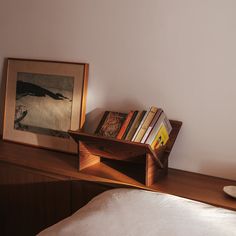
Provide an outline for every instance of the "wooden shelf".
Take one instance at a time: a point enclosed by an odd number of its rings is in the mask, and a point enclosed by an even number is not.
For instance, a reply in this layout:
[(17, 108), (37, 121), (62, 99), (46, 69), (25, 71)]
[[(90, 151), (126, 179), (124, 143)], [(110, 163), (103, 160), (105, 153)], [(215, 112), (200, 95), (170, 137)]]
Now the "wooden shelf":
[[(29, 171), (40, 174), (53, 177), (54, 176), (58, 179), (64, 180), (87, 181), (103, 184), (106, 186), (123, 187), (133, 187), (142, 189), (167, 193), (195, 200), (236, 211), (236, 200), (226, 195), (223, 191), (223, 187), (229, 185), (236, 185), (236, 181), (198, 174), (169, 168), (166, 178), (161, 179), (156, 183), (148, 187), (143, 184), (135, 178), (130, 177), (118, 170), (119, 176), (114, 169), (101, 162), (79, 172), (76, 166), (79, 158), (75, 155), (67, 154), (50, 150), (46, 150), (28, 146), (0, 140), (0, 164), (12, 166)], [(140, 170), (132, 172), (136, 175), (139, 175)], [(171, 151), (166, 146), (165, 152)], [(128, 170), (130, 166), (126, 166)]]
[(150, 186), (167, 174), (168, 168), (168, 158), (183, 122), (177, 121), (170, 121), (173, 128), (168, 141), (166, 145), (154, 151), (151, 149), (150, 145), (111, 138), (97, 136), (78, 131), (69, 131), (70, 134), (78, 144), (79, 154), (79, 159), (78, 170), (85, 173), (93, 174), (100, 177), (107, 176), (114, 180), (118, 180), (124, 182), (132, 180), (138, 181), (147, 186)]
[(73, 154), (69, 154), (56, 151), (48, 150), (43, 149), (25, 145), (11, 142), (7, 141), (0, 140), (0, 163), (12, 166), (30, 171), (37, 172), (37, 173), (64, 180), (67, 179), (81, 180), (97, 182), (108, 184), (121, 185), (137, 187), (146, 187), (138, 183), (133, 180), (129, 179), (128, 183), (124, 183), (128, 179), (118, 178), (125, 181), (113, 180), (109, 179), (104, 176), (96, 176), (82, 172), (78, 172), (78, 159), (77, 155)]
[(155, 189), (160, 192), (166, 193), (186, 198), (210, 204), (219, 207), (230, 209), (236, 211), (236, 199), (227, 195), (223, 191), (223, 187), (226, 186), (232, 185), (236, 186), (236, 181), (215, 177), (191, 172), (173, 169), (169, 169), (168, 176), (157, 183), (149, 187)]

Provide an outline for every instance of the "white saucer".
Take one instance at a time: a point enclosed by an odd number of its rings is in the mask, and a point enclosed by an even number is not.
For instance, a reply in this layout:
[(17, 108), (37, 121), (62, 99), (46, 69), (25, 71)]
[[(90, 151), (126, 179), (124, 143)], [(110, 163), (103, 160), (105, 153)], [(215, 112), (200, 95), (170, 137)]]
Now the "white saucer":
[(236, 198), (236, 186), (224, 186), (223, 190), (224, 192), (232, 197)]

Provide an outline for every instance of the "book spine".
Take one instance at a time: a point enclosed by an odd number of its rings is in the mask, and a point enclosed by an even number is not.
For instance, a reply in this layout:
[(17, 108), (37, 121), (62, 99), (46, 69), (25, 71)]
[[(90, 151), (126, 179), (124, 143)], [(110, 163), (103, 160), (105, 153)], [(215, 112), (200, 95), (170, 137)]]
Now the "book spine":
[(167, 131), (165, 126), (164, 123), (162, 123), (158, 132), (152, 144), (151, 143), (151, 148), (154, 150), (166, 144), (169, 138), (168, 131)]
[(136, 117), (138, 113), (138, 111), (134, 111), (133, 115), (130, 121), (126, 130), (125, 131), (124, 135), (122, 137), (123, 140), (125, 140), (127, 135), (131, 128)]
[(125, 131), (127, 128), (132, 117), (134, 113), (134, 111), (130, 111), (132, 112), (129, 112), (122, 126), (121, 127), (121, 128), (119, 132), (116, 137), (118, 139), (122, 139), (123, 134), (124, 136)]
[(165, 115), (163, 111), (162, 111), (160, 116), (153, 128), (150, 133), (148, 138), (147, 139), (145, 143), (151, 145), (156, 136), (165, 117)]
[(129, 131), (126, 137), (125, 136), (125, 140), (131, 141), (139, 125), (146, 113), (146, 111), (139, 111)]
[(142, 139), (149, 126), (155, 115), (158, 109), (155, 107), (151, 107), (151, 108), (146, 118), (139, 131), (135, 139), (135, 142), (140, 142)]
[(145, 113), (145, 114), (142, 119), (138, 127), (137, 128), (135, 133), (134, 136), (133, 136), (131, 141), (135, 141), (135, 139), (138, 133), (141, 128), (141, 127), (145, 120), (148, 114), (147, 110)]
[(109, 113), (109, 111), (105, 111), (101, 120), (95, 132), (95, 134), (99, 134), (99, 132), (102, 126), (107, 118), (107, 117)]
[(144, 135), (141, 141), (141, 143), (145, 143), (151, 132), (151, 131), (155, 125), (159, 118), (163, 110), (162, 109), (158, 109), (153, 119)]

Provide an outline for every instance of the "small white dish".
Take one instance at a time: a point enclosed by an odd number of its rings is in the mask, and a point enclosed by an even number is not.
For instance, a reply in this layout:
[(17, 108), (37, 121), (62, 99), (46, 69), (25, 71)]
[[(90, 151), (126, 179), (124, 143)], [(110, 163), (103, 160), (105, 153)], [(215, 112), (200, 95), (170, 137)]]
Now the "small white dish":
[(236, 198), (236, 186), (224, 186), (223, 190), (224, 192), (232, 197)]

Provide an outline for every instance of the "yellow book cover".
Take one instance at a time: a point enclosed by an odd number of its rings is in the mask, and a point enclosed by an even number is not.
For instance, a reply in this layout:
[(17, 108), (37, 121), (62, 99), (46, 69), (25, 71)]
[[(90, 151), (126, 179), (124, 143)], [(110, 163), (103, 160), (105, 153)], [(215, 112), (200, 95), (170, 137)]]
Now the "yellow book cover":
[(154, 150), (161, 146), (165, 145), (167, 142), (169, 138), (169, 137), (168, 133), (164, 124), (162, 123), (158, 132), (154, 140), (151, 145), (151, 148)]

